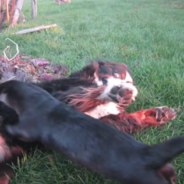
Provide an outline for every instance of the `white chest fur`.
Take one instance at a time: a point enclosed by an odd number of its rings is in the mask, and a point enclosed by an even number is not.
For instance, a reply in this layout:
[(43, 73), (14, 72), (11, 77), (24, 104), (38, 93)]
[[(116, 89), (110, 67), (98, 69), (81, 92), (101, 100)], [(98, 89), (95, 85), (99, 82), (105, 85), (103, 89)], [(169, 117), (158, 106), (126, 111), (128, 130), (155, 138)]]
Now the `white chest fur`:
[(84, 113), (94, 118), (98, 119), (102, 117), (106, 116), (110, 114), (116, 115), (120, 113), (119, 107), (118, 107), (117, 103), (111, 102), (107, 102), (104, 104), (98, 105), (98, 106), (91, 110)]

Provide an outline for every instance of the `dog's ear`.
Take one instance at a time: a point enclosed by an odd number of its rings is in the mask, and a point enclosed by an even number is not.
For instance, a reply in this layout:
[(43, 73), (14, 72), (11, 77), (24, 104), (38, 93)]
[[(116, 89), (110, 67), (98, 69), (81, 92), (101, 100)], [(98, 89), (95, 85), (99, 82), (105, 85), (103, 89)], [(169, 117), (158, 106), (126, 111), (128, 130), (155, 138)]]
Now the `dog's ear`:
[(94, 77), (94, 73), (96, 72), (96, 67), (98, 67), (94, 64), (90, 64), (88, 65), (85, 67), (84, 67), (82, 71), (84, 72), (86, 76), (93, 77)]
[(0, 94), (3, 93), (7, 92), (6, 91), (6, 89), (4, 83), (1, 83), (0, 86)]
[(9, 80), (0, 84), (0, 94), (3, 93), (9, 93), (12, 89), (17, 88), (18, 83), (17, 82), (19, 81), (15, 80)]
[[(14, 91), (12, 90), (14, 87), (14, 83), (11, 81), (7, 81), (0, 84), (0, 101), (4, 103), (5, 105), (9, 106), (8, 99), (9, 94), (14, 94)], [(1, 103), (0, 105), (1, 107)]]
[(89, 64), (86, 66), (81, 70), (71, 74), (69, 77), (75, 77), (83, 79), (86, 79), (93, 78), (98, 66), (99, 65), (95, 62), (91, 64)]
[(106, 63), (108, 63), (100, 60), (95, 61), (98, 63), (99, 67), (106, 65), (104, 64)]

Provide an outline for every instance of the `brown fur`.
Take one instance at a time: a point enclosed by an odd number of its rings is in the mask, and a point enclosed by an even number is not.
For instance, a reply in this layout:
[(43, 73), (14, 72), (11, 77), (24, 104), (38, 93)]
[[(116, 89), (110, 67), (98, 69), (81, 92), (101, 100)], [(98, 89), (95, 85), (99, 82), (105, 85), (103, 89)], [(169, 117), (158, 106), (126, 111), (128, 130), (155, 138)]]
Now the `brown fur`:
[(82, 92), (81, 93), (68, 95), (66, 100), (68, 101), (68, 105), (75, 108), (76, 109), (81, 112), (85, 112), (92, 109), (93, 108), (103, 103), (104, 102), (102, 102), (98, 100), (97, 99), (104, 90), (105, 86), (99, 86), (101, 87), (93, 88), (82, 88)]

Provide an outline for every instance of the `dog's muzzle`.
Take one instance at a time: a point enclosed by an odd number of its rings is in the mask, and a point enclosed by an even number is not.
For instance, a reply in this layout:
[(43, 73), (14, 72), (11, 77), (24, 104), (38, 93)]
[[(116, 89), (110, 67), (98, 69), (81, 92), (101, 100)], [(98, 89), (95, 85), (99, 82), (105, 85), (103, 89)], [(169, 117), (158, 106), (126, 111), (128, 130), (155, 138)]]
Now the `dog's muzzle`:
[(112, 100), (118, 103), (126, 105), (125, 104), (129, 105), (127, 104), (129, 104), (133, 101), (131, 100), (135, 100), (136, 96), (137, 96), (138, 92), (137, 88), (132, 84), (130, 83), (125, 83), (120, 86), (117, 86), (113, 87), (108, 95)]
[(107, 79), (107, 83), (105, 89), (102, 93), (98, 98), (99, 100), (106, 101), (113, 101), (117, 103), (119, 103), (125, 106), (127, 105), (125, 104), (129, 104), (133, 101), (131, 100), (135, 100), (136, 95), (137, 97), (138, 92), (137, 88), (130, 82), (126, 82), (121, 79), (119, 79), (111, 77)]

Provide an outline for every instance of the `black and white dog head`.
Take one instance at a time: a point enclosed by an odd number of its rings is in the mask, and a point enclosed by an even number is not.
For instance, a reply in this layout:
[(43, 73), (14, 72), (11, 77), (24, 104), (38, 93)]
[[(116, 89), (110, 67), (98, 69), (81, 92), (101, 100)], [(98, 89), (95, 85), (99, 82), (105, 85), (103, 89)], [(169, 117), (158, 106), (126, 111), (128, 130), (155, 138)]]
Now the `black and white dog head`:
[(88, 64), (82, 69), (74, 73), (72, 73), (69, 77), (62, 79), (48, 81), (38, 85), (50, 93), (56, 98), (81, 112), (82, 112), (98, 119), (99, 118), (107, 115), (112, 114), (116, 115), (125, 110), (126, 107), (134, 100), (138, 93), (136, 88), (133, 83), (133, 80), (127, 67), (124, 63), (115, 63), (103, 61), (95, 61), (91, 64)]
[(77, 77), (86, 79), (93, 79), (93, 81), (98, 87), (101, 86), (106, 86), (102, 92), (98, 99), (104, 101), (111, 101), (122, 104), (122, 105), (126, 107), (127, 105), (131, 103), (132, 100), (134, 100), (138, 93), (137, 89), (134, 85), (133, 83), (133, 79), (127, 67), (124, 63), (115, 63), (103, 61), (96, 61), (92, 64), (88, 65), (81, 70), (81, 71), (71, 74), (70, 77)]

